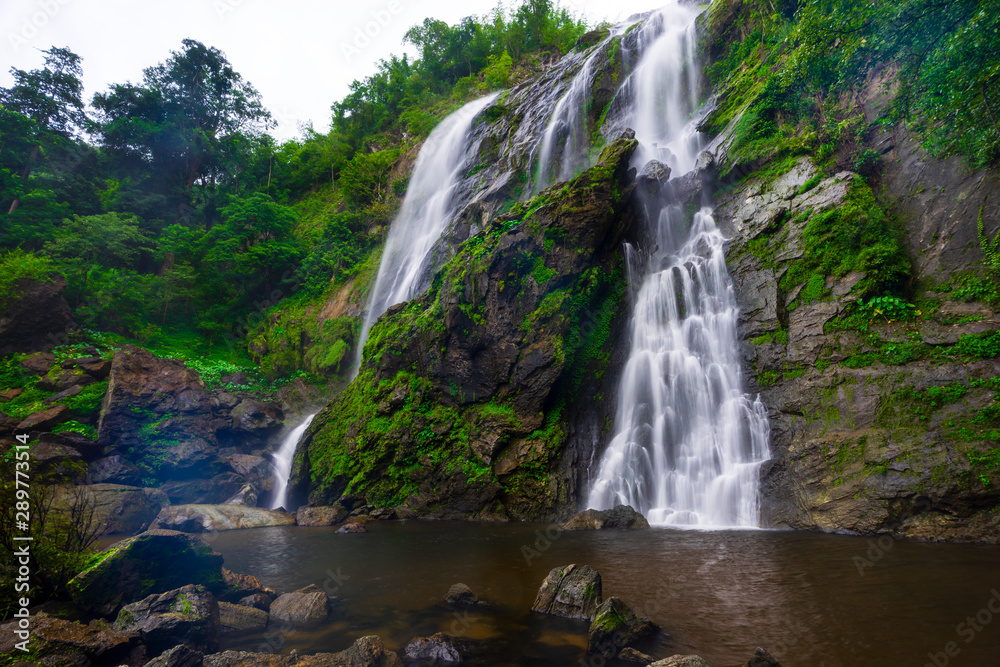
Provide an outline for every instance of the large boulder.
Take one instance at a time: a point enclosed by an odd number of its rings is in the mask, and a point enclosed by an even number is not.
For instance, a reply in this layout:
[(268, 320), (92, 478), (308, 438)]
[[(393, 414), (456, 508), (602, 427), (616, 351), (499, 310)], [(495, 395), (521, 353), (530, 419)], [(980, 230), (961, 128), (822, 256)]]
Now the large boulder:
[(124, 606), (120, 611), (114, 624), (115, 630), (138, 633), (151, 655), (156, 656), (180, 643), (196, 651), (213, 652), (218, 650), (221, 627), (219, 606), (211, 592), (202, 585), (188, 585), (160, 594), (153, 594), (141, 600)]
[(275, 471), (271, 463), (266, 459), (260, 456), (241, 454), (235, 454), (227, 458), (227, 462), (230, 468), (254, 487), (259, 494), (271, 491), (274, 483)]
[(533, 611), (565, 617), (582, 619), (590, 621), (594, 619), (598, 608), (603, 601), (601, 576), (596, 570), (587, 565), (579, 566), (572, 564), (568, 566), (553, 568), (540, 587), (532, 607)]
[(349, 512), (343, 505), (336, 504), (331, 506), (322, 506), (316, 507), (304, 506), (299, 507), (296, 513), (296, 524), (302, 526), (331, 526), (341, 522), (348, 516)]
[(70, 418), (70, 411), (68, 407), (64, 405), (59, 405), (33, 413), (28, 416), (17, 425), (16, 430), (24, 432), (34, 432), (47, 431)]
[(149, 475), (161, 480), (198, 476), (207, 477), (206, 472), (221, 472), (224, 467), (214, 452), (218, 445), (212, 411), (212, 400), (198, 375), (179, 361), (159, 358), (145, 350), (127, 344), (114, 355), (98, 428), (100, 445), (127, 458)]
[(91, 462), (101, 457), (102, 453), (102, 449), (95, 440), (81, 434), (70, 431), (65, 431), (58, 433), (44, 433), (39, 436), (39, 443), (51, 443), (71, 447), (80, 453), (84, 461)]
[(358, 638), (350, 648), (338, 653), (324, 653), (312, 655), (276, 655), (268, 653), (260, 653), (237, 651), (227, 651), (204, 657), (203, 667), (289, 667), (293, 665), (297, 667), (403, 667), (403, 663), (397, 654), (386, 649), (381, 639), (375, 635)]
[(563, 530), (584, 530), (617, 529), (648, 528), (649, 524), (643, 515), (627, 505), (619, 505), (612, 509), (603, 511), (591, 509), (580, 512), (560, 527)]
[(231, 602), (237, 602), (248, 596), (261, 595), (267, 595), (273, 599), (276, 595), (273, 589), (263, 586), (256, 576), (233, 572), (223, 567), (222, 574), (224, 585), (224, 592), (219, 595), (220, 600)]
[(165, 493), (158, 489), (144, 488), (114, 484), (94, 484), (81, 486), (63, 485), (56, 487), (53, 499), (53, 510), (67, 512), (76, 504), (83, 502), (94, 510), (94, 523), (100, 527), (101, 534), (133, 534), (146, 528), (156, 517), (162, 508), (170, 503)]
[(478, 597), (465, 583), (456, 583), (450, 587), (446, 596), (446, 603), (457, 606), (472, 606), (479, 603)]
[(260, 631), (266, 627), (269, 617), (268, 612), (249, 606), (239, 605), (226, 602), (218, 602), (222, 633), (242, 633)]
[(325, 621), (329, 616), (332, 606), (330, 598), (325, 592), (315, 585), (311, 585), (297, 591), (280, 595), (270, 606), (269, 613), (272, 622), (283, 622), (298, 625), (313, 625)]
[(143, 478), (143, 472), (121, 455), (113, 455), (106, 457), (100, 458), (90, 463), (88, 470), (88, 481), (93, 484), (113, 484), (129, 486), (140, 486)]
[(239, 492), (246, 484), (246, 479), (232, 471), (228, 471), (207, 479), (174, 480), (164, 483), (160, 487), (168, 496), (172, 504), (178, 505), (201, 504), (222, 504)]
[(212, 590), (219, 590), (222, 585), (221, 567), (223, 559), (198, 537), (175, 531), (151, 530), (113, 545), (92, 558), (85, 569), (71, 580), (67, 587), (74, 602), (89, 612), (105, 616), (114, 615), (121, 606), (144, 598), (152, 594), (181, 587), (187, 584), (201, 584)]
[(588, 632), (588, 652), (602, 655), (606, 657), (613, 657), (624, 647), (636, 641), (649, 637), (657, 631), (658, 627), (647, 618), (638, 617), (631, 608), (619, 598), (613, 596), (605, 600), (597, 610)]
[(203, 663), (203, 653), (190, 648), (188, 646), (181, 644), (161, 654), (145, 665), (145, 667), (202, 667)]
[(181, 505), (164, 507), (155, 520), (155, 527), (194, 533), (223, 531), (228, 530), (286, 525), (295, 525), (295, 516), (282, 511), (232, 504), (220, 505)]
[(0, 665), (44, 665), (74, 667), (87, 667), (91, 665), (142, 665), (145, 661), (146, 651), (137, 633), (123, 632), (98, 625), (85, 625), (52, 617), (43, 612), (32, 616), (28, 653), (23, 652), (14, 645), (22, 640), (14, 633), (18, 628), (17, 620), (0, 626)]
[(280, 407), (276, 404), (263, 402), (251, 399), (245, 399), (231, 411), (232, 426), (233, 430), (242, 431), (246, 433), (265, 436), (275, 432), (281, 427), (284, 420), (284, 415)]
[(780, 663), (765, 649), (758, 647), (755, 650), (753, 656), (741, 667), (781, 667)]
[(66, 343), (66, 334), (76, 326), (69, 307), (61, 293), (68, 282), (61, 276), (53, 276), (50, 280), (21, 285), (15, 294), (19, 293), (18, 297), (0, 305), (0, 356), (12, 353), (51, 348)]

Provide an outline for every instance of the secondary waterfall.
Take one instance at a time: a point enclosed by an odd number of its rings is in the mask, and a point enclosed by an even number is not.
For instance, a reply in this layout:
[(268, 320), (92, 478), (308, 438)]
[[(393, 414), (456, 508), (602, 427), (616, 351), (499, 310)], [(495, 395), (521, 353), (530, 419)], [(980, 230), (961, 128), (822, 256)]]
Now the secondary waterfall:
[[(613, 437), (603, 456), (589, 497), (589, 506), (600, 510), (627, 503), (646, 515), (652, 525), (721, 526), (758, 526), (758, 468), (769, 457), (767, 412), (761, 402), (743, 394), (736, 326), (738, 313), (732, 283), (725, 264), (724, 241), (708, 207), (699, 210), (690, 221), (679, 206), (668, 205), (650, 214), (649, 251), (626, 248), (634, 299), (630, 354), (622, 375)], [(689, 119), (697, 106), (697, 82), (700, 72), (696, 58), (694, 24), (696, 12), (675, 2), (650, 17), (638, 30), (639, 63), (619, 92), (633, 100), (630, 121), (641, 144), (633, 160), (637, 167), (654, 158), (669, 165), (676, 176), (693, 168), (701, 142)]]
[(359, 365), (365, 341), (372, 324), (391, 306), (413, 298), (428, 286), (430, 267), (434, 248), (455, 212), (454, 193), (475, 148), (469, 140), (473, 120), (498, 94), (493, 94), (468, 103), (450, 115), (433, 130), (421, 149), (415, 164), (401, 210), (391, 225), (359, 340), (357, 359)]
[(274, 494), (270, 509), (276, 509), (283, 507), (287, 501), (288, 484), (290, 480), (291, 468), (297, 448), (308, 427), (315, 416), (311, 414), (305, 420), (289, 432), (275, 453), (274, 463), (275, 471)]

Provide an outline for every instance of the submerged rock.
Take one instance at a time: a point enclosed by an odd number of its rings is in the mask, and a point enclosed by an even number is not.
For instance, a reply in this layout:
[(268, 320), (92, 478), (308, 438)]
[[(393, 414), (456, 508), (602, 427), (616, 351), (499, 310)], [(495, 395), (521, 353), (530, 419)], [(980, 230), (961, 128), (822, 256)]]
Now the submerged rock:
[(446, 603), (458, 606), (470, 606), (478, 604), (479, 600), (475, 593), (464, 583), (456, 583), (450, 587), (446, 597)]
[(29, 652), (25, 653), (14, 647), (19, 640), (15, 632), (18, 626), (17, 620), (0, 626), (0, 664), (23, 665), (54, 665), (81, 666), (94, 664), (105, 665), (139, 665), (145, 663), (146, 651), (137, 633), (120, 631), (95, 625), (85, 625), (52, 617), (45, 613), (39, 613), (32, 616), (29, 645)]
[(429, 637), (415, 638), (408, 643), (405, 649), (405, 657), (416, 660), (428, 660), (434, 662), (456, 663), (461, 662), (460, 652), (455, 645), (452, 637), (443, 633), (437, 633)]
[(336, 531), (337, 534), (350, 534), (365, 533), (369, 532), (364, 522), (353, 522), (345, 524)]
[(67, 586), (73, 601), (85, 610), (104, 616), (114, 615), (122, 605), (142, 599), (151, 594), (180, 587), (189, 584), (200, 584), (217, 591), (222, 585), (221, 567), (223, 558), (198, 537), (174, 531), (151, 530), (114, 545), (92, 558), (86, 569), (74, 577)]
[(743, 667), (781, 667), (780, 663), (765, 649), (758, 647), (755, 650), (753, 655), (748, 662), (744, 663)]
[(268, 612), (251, 606), (246, 606), (224, 602), (219, 602), (220, 625), (222, 633), (237, 633), (257, 631), (263, 630), (267, 626), (269, 618)]
[(589, 509), (579, 513), (561, 526), (561, 530), (584, 530), (617, 529), (648, 528), (649, 524), (643, 515), (627, 505), (620, 505), (610, 510), (599, 510)]
[(642, 665), (648, 665), (655, 662), (655, 658), (647, 654), (641, 652), (631, 647), (625, 647), (618, 654), (618, 660), (628, 662), (636, 663)]
[(287, 525), (294, 525), (296, 518), (286, 512), (242, 505), (181, 505), (164, 507), (156, 519), (156, 527), (194, 533), (223, 531), (227, 530)]
[(272, 600), (277, 594), (273, 589), (263, 586), (257, 577), (250, 575), (232, 572), (224, 567), (221, 569), (224, 585), (224, 592), (219, 596), (221, 600), (232, 602), (238, 601), (248, 596), (259, 595), (270, 596)]
[(114, 625), (116, 630), (138, 633), (152, 655), (158, 655), (181, 643), (196, 651), (213, 652), (218, 650), (221, 627), (219, 606), (211, 592), (203, 586), (188, 585), (168, 592), (151, 595), (139, 601), (126, 605), (120, 610)]
[(638, 617), (633, 610), (620, 599), (613, 596), (606, 599), (597, 610), (588, 632), (588, 652), (600, 654), (609, 657), (616, 655), (622, 648), (634, 642), (653, 635), (659, 628), (647, 618)]
[(597, 611), (603, 600), (601, 575), (588, 565), (579, 566), (572, 564), (567, 566), (552, 569), (540, 588), (532, 607), (533, 611), (570, 618), (593, 620)]

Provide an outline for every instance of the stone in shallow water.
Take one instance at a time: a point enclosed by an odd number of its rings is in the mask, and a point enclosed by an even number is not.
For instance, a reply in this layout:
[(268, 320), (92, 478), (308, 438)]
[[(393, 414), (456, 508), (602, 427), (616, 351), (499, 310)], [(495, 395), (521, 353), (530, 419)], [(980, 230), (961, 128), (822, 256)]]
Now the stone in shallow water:
[(156, 527), (194, 533), (286, 525), (294, 525), (295, 518), (286, 512), (242, 505), (180, 505), (164, 507), (156, 519)]
[(30, 653), (24, 653), (14, 646), (19, 640), (15, 632), (18, 624), (16, 620), (0, 626), (0, 664), (46, 665), (141, 664), (145, 658), (145, 650), (136, 633), (116, 631), (110, 628), (84, 625), (52, 617), (45, 613), (38, 613), (32, 617), (31, 628)]
[(706, 661), (699, 656), (695, 655), (676, 655), (668, 658), (651, 663), (648, 667), (711, 667)]
[(267, 625), (269, 618), (268, 612), (249, 606), (238, 605), (225, 602), (219, 602), (219, 608), (221, 628), (222, 633), (232, 633), (258, 631), (263, 630)]
[(184, 645), (178, 645), (162, 654), (145, 665), (145, 667), (202, 667), (204, 658), (203, 653), (194, 650)]
[(479, 601), (475, 593), (464, 583), (456, 583), (450, 587), (446, 597), (446, 602), (453, 605), (466, 606), (476, 605)]
[(561, 530), (593, 530), (619, 528), (629, 529), (636, 528), (648, 528), (649, 524), (643, 515), (627, 505), (620, 505), (610, 510), (600, 510), (588, 509), (577, 514), (562, 526)]
[(621, 648), (655, 633), (658, 627), (648, 619), (638, 616), (619, 598), (613, 596), (605, 600), (598, 609), (588, 632), (588, 652), (609, 657), (614, 656)]
[(743, 667), (781, 667), (779, 662), (765, 649), (758, 647), (755, 650), (753, 655), (747, 663), (744, 663)]
[(298, 509), (295, 516), (297, 525), (304, 526), (331, 526), (341, 522), (348, 516), (348, 511), (344, 506), (337, 504), (327, 506), (311, 507), (303, 506)]
[(297, 591), (283, 594), (277, 597), (271, 605), (269, 611), (271, 622), (284, 622), (301, 625), (313, 625), (324, 621), (328, 618), (331, 607), (331, 602), (326, 593), (313, 584)]
[(429, 660), (435, 662), (450, 662), (454, 663), (461, 662), (461, 656), (454, 644), (452, 637), (443, 633), (437, 633), (429, 637), (415, 638), (408, 643), (405, 649), (406, 657), (415, 660)]
[(589, 566), (572, 564), (567, 566), (552, 569), (541, 586), (532, 607), (532, 611), (566, 617), (592, 621), (602, 601), (602, 586), (600, 574)]
[(368, 529), (363, 522), (354, 522), (346, 524), (339, 528), (336, 532), (338, 534), (367, 533)]
[(655, 658), (647, 654), (641, 652), (631, 647), (626, 647), (620, 651), (617, 657), (621, 661), (637, 663), (643, 665), (648, 665), (654, 662)]

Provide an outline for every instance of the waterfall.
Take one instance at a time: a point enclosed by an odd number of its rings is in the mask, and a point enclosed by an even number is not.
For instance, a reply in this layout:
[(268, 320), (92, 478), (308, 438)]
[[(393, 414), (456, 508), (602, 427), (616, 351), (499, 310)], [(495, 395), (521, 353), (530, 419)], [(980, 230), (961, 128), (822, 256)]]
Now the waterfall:
[[(665, 205), (649, 213), (649, 250), (625, 248), (634, 297), (630, 353), (620, 383), (614, 435), (601, 459), (588, 503), (599, 510), (626, 503), (646, 515), (651, 524), (711, 527), (759, 525), (758, 468), (769, 456), (767, 411), (761, 403), (743, 393), (736, 324), (738, 312), (732, 283), (725, 264), (724, 241), (708, 207), (696, 212), (690, 221), (678, 205)], [(678, 175), (693, 169), (701, 140), (689, 119), (697, 106), (698, 67), (694, 24), (696, 12), (675, 2), (650, 17), (638, 30), (639, 62), (619, 92), (632, 100), (629, 120), (640, 142), (633, 160), (638, 167), (653, 158), (665, 163)]]
[(450, 115), (434, 129), (423, 145), (417, 158), (401, 209), (391, 226), (359, 339), (356, 368), (360, 365), (363, 348), (371, 325), (391, 306), (412, 298), (428, 287), (435, 246), (456, 211), (455, 190), (468, 168), (468, 163), (476, 148), (469, 139), (474, 118), (499, 95), (493, 94), (468, 103)]
[(275, 453), (274, 462), (275, 471), (274, 494), (270, 509), (276, 509), (283, 507), (287, 502), (288, 484), (290, 480), (291, 468), (297, 448), (308, 427), (315, 416), (315, 412), (288, 433)]

